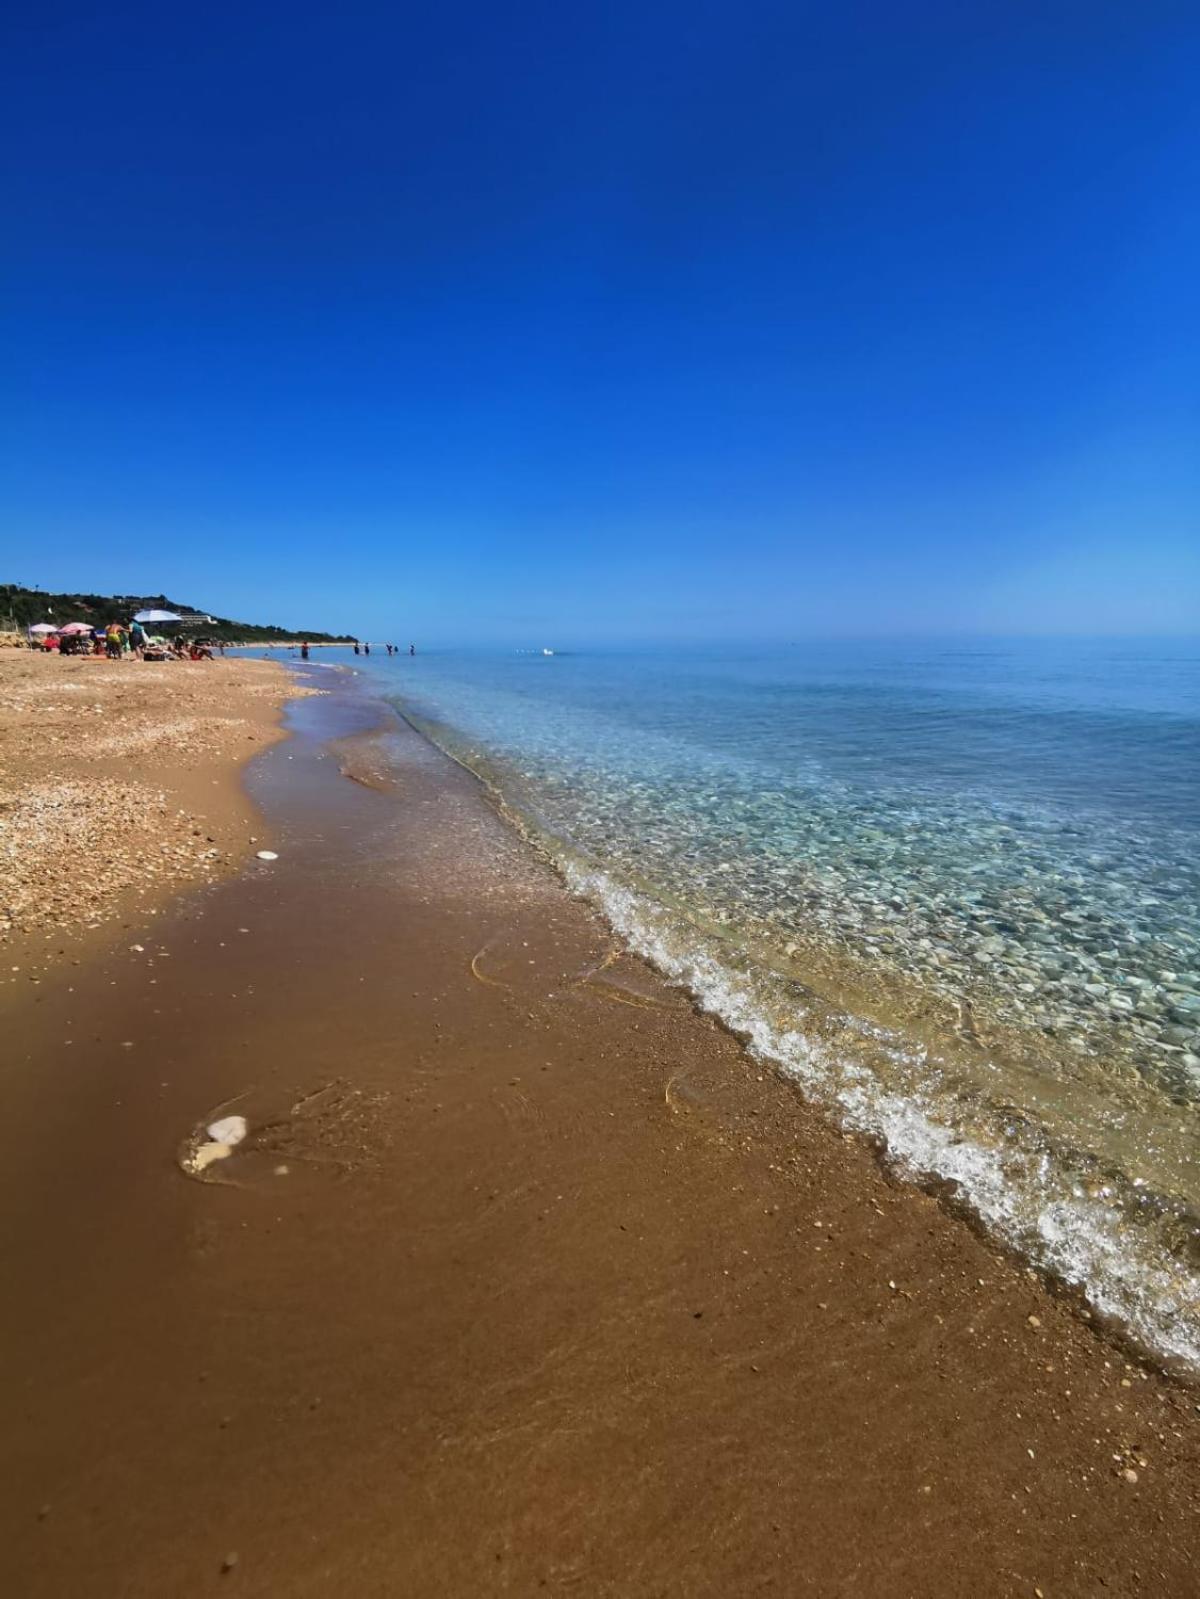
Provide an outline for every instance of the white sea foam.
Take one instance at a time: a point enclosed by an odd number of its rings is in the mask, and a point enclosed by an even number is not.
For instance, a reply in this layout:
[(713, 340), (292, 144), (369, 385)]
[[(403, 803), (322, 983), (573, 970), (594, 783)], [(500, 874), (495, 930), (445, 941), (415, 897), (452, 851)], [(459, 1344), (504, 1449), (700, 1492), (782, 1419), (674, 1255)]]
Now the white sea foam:
[(684, 933), (666, 908), (619, 883), (606, 872), (568, 860), (562, 866), (571, 888), (600, 907), (619, 936), (667, 976), (689, 990), (700, 1005), (740, 1035), (754, 1054), (773, 1063), (815, 1100), (834, 1110), (843, 1125), (883, 1141), (889, 1161), (910, 1178), (951, 1183), (958, 1197), (1000, 1242), (1017, 1250), (1048, 1273), (1082, 1291), (1093, 1310), (1167, 1365), (1200, 1376), (1200, 1283), (1186, 1264), (1170, 1253), (1153, 1227), (1134, 1226), (1129, 1213), (1106, 1190), (1095, 1194), (1073, 1179), (1068, 1166), (1033, 1140), (1009, 1130), (991, 1147), (964, 1135), (951, 1118), (952, 1106), (937, 1106), (936, 1073), (931, 1070), (928, 1096), (892, 1093), (868, 1067), (804, 1031), (802, 1005), (789, 1007), (796, 1025), (783, 1026), (772, 1020), (765, 992), (779, 980), (771, 975), (735, 970), (692, 928)]

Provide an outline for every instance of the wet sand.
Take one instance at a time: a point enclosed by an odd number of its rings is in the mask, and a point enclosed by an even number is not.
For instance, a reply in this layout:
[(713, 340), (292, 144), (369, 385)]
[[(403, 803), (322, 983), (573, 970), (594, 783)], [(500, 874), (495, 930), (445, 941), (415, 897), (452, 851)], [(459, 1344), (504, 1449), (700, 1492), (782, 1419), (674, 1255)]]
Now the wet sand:
[[(998, 1256), (939, 1200), (893, 1181), (863, 1143), (841, 1135), (725, 1032), (628, 955), (494, 814), (471, 778), (365, 698), (341, 692), (292, 707), (293, 738), (254, 761), (249, 782), (280, 858), (179, 900), (127, 943), (2, 996), (7, 1149), (0, 1175), (0, 1244), (4, 1260), (2, 1506), (9, 1591), (31, 1596), (603, 1594), (1192, 1595), (1200, 1546), (1198, 1397), (1124, 1356), (1017, 1263)], [(230, 1111), (247, 1115), (252, 1136), (200, 1181), (182, 1175), (178, 1158), (193, 1130)]]

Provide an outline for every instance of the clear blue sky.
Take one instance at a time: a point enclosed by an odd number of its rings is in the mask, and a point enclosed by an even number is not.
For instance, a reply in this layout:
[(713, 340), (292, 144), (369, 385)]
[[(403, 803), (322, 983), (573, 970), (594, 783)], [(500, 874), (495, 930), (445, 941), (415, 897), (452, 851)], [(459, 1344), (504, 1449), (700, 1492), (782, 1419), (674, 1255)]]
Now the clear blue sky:
[(8, 9), (1, 49), (4, 197), (0, 581), (169, 594), (226, 614), (425, 640), (549, 640), (974, 631), (1200, 631), (1200, 11), (1193, 0), (840, 5), (566, 0), (458, 5), (65, 5), (43, 0)]

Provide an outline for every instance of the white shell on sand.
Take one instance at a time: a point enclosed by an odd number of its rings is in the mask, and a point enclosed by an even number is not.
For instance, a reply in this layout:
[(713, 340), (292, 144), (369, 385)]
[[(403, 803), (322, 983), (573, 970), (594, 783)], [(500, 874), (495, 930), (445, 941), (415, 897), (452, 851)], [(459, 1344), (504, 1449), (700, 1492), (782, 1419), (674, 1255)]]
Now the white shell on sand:
[(201, 1172), (214, 1162), (227, 1158), (233, 1152), (228, 1144), (214, 1141), (205, 1143), (197, 1147), (186, 1159), (184, 1163), (186, 1169), (196, 1173)]
[(268, 850), (261, 850), (257, 852), (257, 859), (264, 861), (273, 861), (278, 859), (278, 853)]
[(248, 1129), (246, 1119), (239, 1115), (232, 1115), (218, 1120), (207, 1126), (205, 1130), (209, 1137), (216, 1142), (231, 1147), (237, 1145), (246, 1137)]

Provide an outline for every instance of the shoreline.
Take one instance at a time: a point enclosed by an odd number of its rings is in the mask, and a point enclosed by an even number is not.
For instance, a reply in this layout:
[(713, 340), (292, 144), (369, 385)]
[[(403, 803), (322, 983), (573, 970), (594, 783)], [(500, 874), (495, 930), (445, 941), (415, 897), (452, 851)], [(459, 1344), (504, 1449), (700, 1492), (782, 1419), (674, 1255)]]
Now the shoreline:
[[(388, 699), (404, 720), (474, 779), (509, 825), (550, 865), (569, 893), (590, 903), (622, 943), (729, 1029), (756, 1060), (781, 1073), (842, 1128), (879, 1146), (888, 1169), (929, 1192), (952, 1196), (953, 1208), (997, 1250), (1042, 1274), (1120, 1349), (1194, 1387), (1200, 1381), (1194, 1283), (1185, 1280), (1175, 1233), (1190, 1207), (1173, 1182), (1172, 1162), (1186, 1161), (1194, 1144), (1195, 1106), (1184, 1109), (1161, 1098), (1155, 1123), (1121, 1118), (1131, 1144), (1141, 1131), (1136, 1183), (1119, 1186), (1119, 1151), (1110, 1152), (1086, 1102), (1070, 1097), (1070, 1059), (1059, 1056), (1052, 1064), (1042, 1038), (1032, 1063), (1028, 1040), (1003, 1032), (973, 995), (967, 1032), (961, 1033), (914, 982), (902, 999), (887, 969), (866, 970), (807, 943), (786, 962), (750, 932), (700, 920), (682, 897), (629, 873), (618, 876), (506, 791), (502, 774), (447, 725), (424, 719), (396, 696)], [(989, 1100), (976, 1104), (973, 1127), (938, 1119), (943, 1107), (925, 1097), (929, 1072), (957, 1077), (977, 1064), (986, 1042)], [(855, 1065), (871, 1061), (870, 1041), (890, 1058), (884, 1100), (863, 1095)], [(1010, 1126), (1014, 1106), (1036, 1110), (1035, 1134), (1022, 1146)], [(1052, 1191), (1043, 1168), (1048, 1152), (1058, 1180)], [(1037, 1099), (1030, 1064), (1047, 1085)], [(1128, 1060), (1109, 1054), (1110, 1066), (1129, 1070)], [(1089, 1152), (1072, 1170), (1071, 1157), (1082, 1147)], [(901, 1057), (913, 1063), (906, 1076), (897, 1069)], [(1016, 1172), (1018, 1148), (1026, 1165)]]
[[(13, 1294), (6, 1502), (11, 1555), (24, 1593), (162, 1594), (186, 1579), (217, 1592), (228, 1553), (245, 1593), (758, 1592), (981, 1594), (1187, 1593), (1199, 1543), (1193, 1510), (1200, 1429), (1191, 1393), (1117, 1352), (1019, 1263), (1000, 1256), (929, 1195), (889, 1180), (869, 1146), (829, 1121), (614, 938), (507, 826), (470, 776), (365, 693), (341, 688), (287, 707), (292, 739), (253, 763), (247, 776), (280, 857), (167, 906), (138, 956), (110, 950), (14, 996), (8, 1090), (16, 1125), (34, 1129), (4, 1170), (3, 1239)], [(235, 1099), (252, 1136), (206, 1183), (184, 1178), (174, 1155), (206, 1116)], [(87, 1035), (87, 1073), (71, 1055)]]

